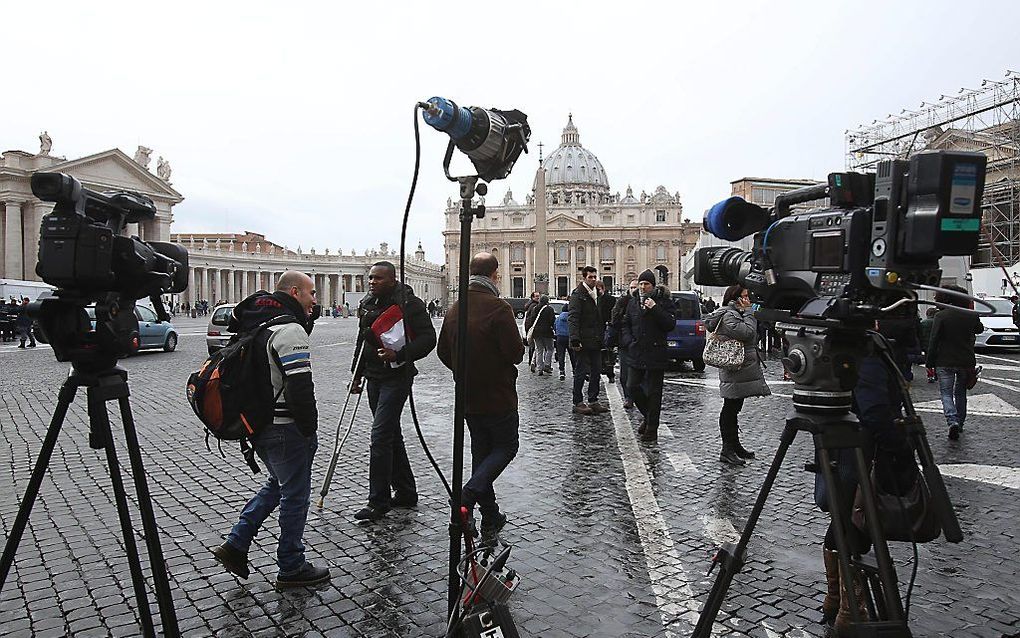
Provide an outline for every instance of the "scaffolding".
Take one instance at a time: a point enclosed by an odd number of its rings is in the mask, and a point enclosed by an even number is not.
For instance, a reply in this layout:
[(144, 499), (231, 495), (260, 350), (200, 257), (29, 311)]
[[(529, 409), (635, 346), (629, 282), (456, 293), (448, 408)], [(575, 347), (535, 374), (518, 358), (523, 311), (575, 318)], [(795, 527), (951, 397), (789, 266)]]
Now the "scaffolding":
[(1008, 71), (1002, 80), (983, 80), (977, 89), (961, 88), (953, 95), (941, 95), (936, 102), (922, 102), (917, 110), (903, 109), (900, 113), (845, 132), (846, 162), (848, 170), (874, 172), (877, 162), (888, 159), (905, 159), (922, 150), (937, 149), (981, 152), (988, 157), (985, 192), (982, 203), (983, 216), (981, 242), (972, 259), (972, 267), (1009, 266), (1020, 263), (1020, 72)]

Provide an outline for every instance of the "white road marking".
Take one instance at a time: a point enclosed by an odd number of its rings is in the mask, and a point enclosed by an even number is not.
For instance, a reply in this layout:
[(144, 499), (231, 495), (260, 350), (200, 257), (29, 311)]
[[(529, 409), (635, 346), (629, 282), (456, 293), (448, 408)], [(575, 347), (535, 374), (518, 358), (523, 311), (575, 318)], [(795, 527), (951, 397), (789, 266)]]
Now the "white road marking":
[(1020, 388), (1015, 385), (1011, 385), (1004, 383), (999, 382), (986, 379), (979, 376), (978, 379), (979, 382), (1010, 390), (1016, 392), (1020, 392)]
[(740, 534), (728, 519), (723, 518), (709, 514), (706, 514), (699, 517), (704, 527), (703, 530), (705, 537), (718, 543), (729, 542), (735, 543), (740, 539)]
[(1009, 371), (1020, 372), (1020, 366), (1014, 365), (990, 364), (986, 363), (982, 363), (981, 366), (984, 370)]
[(350, 345), (350, 342), (337, 342), (335, 343), (327, 344), (320, 346), (315, 346), (315, 349), (320, 349), (334, 347), (344, 345)]
[(976, 353), (976, 356), (985, 358), (990, 359), (1008, 362), (1020, 367), (1020, 362), (1016, 359), (1012, 359), (1001, 357), (997, 357), (983, 354), (979, 353)]
[(967, 464), (943, 464), (938, 467), (942, 475), (987, 483), (1020, 491), (1020, 468), (987, 465)]
[(625, 484), (631, 504), (652, 588), (666, 637), (686, 635), (693, 629), (700, 606), (696, 601), (690, 585), (691, 581), (682, 565), (679, 551), (673, 541), (654, 493), (644, 460), (625, 410), (622, 406), (622, 398), (615, 384), (607, 384), (607, 394), (619, 449), (625, 472)]
[[(719, 379), (666, 379), (663, 381), (676, 385), (680, 385), (692, 387), (697, 387), (718, 388), (720, 384)], [(775, 385), (791, 385), (795, 382), (789, 381), (778, 381), (768, 380), (767, 383), (770, 388)], [(792, 394), (772, 392), (772, 396), (787, 399), (792, 399)]]
[(693, 477), (701, 476), (702, 472), (694, 464), (686, 453), (682, 452), (671, 452), (666, 455), (677, 474), (682, 476)]
[[(989, 416), (1003, 418), (1020, 418), (1020, 412), (1012, 405), (994, 394), (988, 393), (968, 396), (967, 411), (968, 415)], [(915, 404), (915, 410), (922, 412), (943, 413), (943, 407), (940, 399)]]

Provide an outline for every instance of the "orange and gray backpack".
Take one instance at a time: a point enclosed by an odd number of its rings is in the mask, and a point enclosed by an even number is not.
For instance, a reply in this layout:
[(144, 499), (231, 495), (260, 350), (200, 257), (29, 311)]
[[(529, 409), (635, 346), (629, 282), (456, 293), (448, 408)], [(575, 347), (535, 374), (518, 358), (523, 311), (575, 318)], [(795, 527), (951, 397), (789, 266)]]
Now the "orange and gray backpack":
[(259, 391), (260, 385), (257, 381), (258, 370), (254, 358), (258, 335), (268, 327), (297, 321), (292, 315), (280, 315), (262, 323), (252, 329), (235, 335), (228, 345), (211, 354), (200, 369), (190, 375), (186, 390), (188, 400), (198, 418), (206, 426), (206, 444), (210, 435), (221, 441), (239, 441), (243, 455), (254, 473), (260, 472), (249, 441), (262, 427), (272, 423), (274, 408), (277, 398)]

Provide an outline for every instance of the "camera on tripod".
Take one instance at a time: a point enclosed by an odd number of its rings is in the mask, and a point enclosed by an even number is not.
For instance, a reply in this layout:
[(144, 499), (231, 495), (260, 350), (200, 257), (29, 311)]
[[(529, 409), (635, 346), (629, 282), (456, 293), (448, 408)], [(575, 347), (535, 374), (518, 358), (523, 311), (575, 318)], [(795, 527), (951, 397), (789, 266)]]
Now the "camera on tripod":
[[(188, 253), (182, 246), (165, 242), (147, 242), (121, 234), (127, 224), (150, 220), (157, 214), (151, 199), (139, 194), (126, 191), (100, 193), (84, 187), (73, 177), (60, 173), (35, 173), (31, 180), (32, 192), (41, 200), (55, 203), (53, 211), (44, 217), (41, 225), (37, 273), (45, 282), (58, 288), (53, 297), (45, 298), (30, 305), (29, 314), (39, 321), (45, 340), (52, 346), (59, 361), (80, 361), (100, 357), (121, 357), (133, 353), (139, 346), (138, 324), (133, 309), (136, 300), (148, 296), (161, 319), (169, 320), (161, 300), (161, 294), (184, 292), (188, 283)], [(84, 306), (96, 303), (94, 331)]]
[[(694, 265), (694, 279), (697, 284), (719, 286), (742, 284), (764, 307), (809, 315), (846, 319), (856, 316), (873, 316), (883, 307), (912, 296), (911, 291), (941, 282), (940, 257), (972, 254), (978, 246), (986, 157), (979, 153), (936, 151), (916, 154), (909, 160), (890, 160), (879, 163), (876, 174), (832, 173), (825, 184), (795, 190), (778, 196), (771, 211), (734, 196), (713, 206), (705, 216), (704, 229), (718, 237), (732, 242), (754, 234), (753, 249), (749, 252), (733, 247), (708, 247), (697, 250)], [(791, 206), (828, 197), (830, 206), (805, 212), (791, 211)], [(815, 298), (825, 299), (824, 303), (804, 304)]]

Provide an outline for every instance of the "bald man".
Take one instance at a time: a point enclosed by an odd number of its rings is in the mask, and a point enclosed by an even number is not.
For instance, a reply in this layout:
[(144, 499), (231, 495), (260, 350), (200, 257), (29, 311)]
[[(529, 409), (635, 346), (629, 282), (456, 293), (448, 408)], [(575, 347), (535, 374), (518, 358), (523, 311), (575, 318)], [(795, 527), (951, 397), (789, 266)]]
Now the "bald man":
[(252, 348), (253, 359), (250, 363), (258, 371), (254, 376), (260, 396), (273, 397), (271, 422), (259, 428), (251, 439), (254, 449), (267, 468), (268, 478), (261, 490), (248, 502), (224, 543), (211, 551), (227, 570), (244, 579), (249, 575), (247, 555), (251, 542), (268, 516), (279, 506), (280, 533), (277, 554), (279, 571), (276, 582), (277, 589), (316, 585), (330, 580), (329, 569), (314, 566), (305, 559), (302, 539), (309, 505), (312, 460), (317, 447), (317, 410), (311, 372), (309, 337), (312, 328), (316, 293), (312, 279), (304, 273), (288, 270), (280, 277), (275, 292), (259, 291), (242, 301), (234, 309), (229, 329), (240, 334), (258, 329)]

